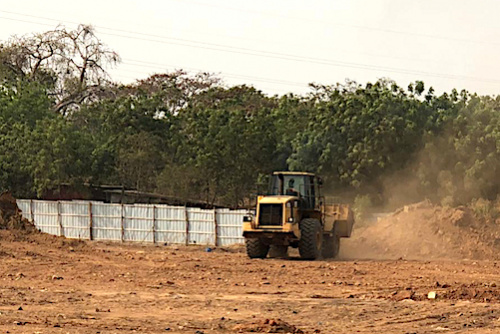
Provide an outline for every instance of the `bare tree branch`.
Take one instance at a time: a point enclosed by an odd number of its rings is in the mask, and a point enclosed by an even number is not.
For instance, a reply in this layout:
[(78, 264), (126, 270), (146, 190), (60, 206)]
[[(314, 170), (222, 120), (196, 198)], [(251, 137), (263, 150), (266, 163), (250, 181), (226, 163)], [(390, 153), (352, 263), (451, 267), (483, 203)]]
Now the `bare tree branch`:
[(65, 114), (69, 112), (67, 108), (74, 108), (98, 96), (99, 90), (94, 88), (109, 81), (109, 76), (105, 68), (116, 65), (120, 60), (118, 54), (109, 48), (96, 36), (93, 27), (86, 25), (79, 25), (76, 30), (68, 30), (62, 25), (53, 30), (43, 33), (20, 37), (14, 37), (4, 46), (0, 50), (0, 61), (9, 69), (16, 74), (32, 80), (38, 80), (42, 77), (52, 77), (53, 86), (49, 88), (49, 94), (55, 97), (54, 110)]

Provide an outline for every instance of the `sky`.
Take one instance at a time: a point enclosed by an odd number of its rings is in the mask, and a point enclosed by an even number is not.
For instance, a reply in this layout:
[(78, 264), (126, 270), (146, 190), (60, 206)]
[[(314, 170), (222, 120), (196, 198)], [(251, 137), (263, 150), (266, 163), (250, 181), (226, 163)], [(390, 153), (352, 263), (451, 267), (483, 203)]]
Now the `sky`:
[(417, 80), (425, 81), (426, 87), (432, 86), (438, 93), (464, 89), (483, 95), (497, 95), (500, 91), (500, 0), (421, 0), (417, 1), (397, 0), (188, 0), (88, 0), (81, 2), (62, 0), (0, 0), (0, 41), (6, 41), (14, 35), (20, 36), (49, 30), (61, 25), (74, 30), (80, 23), (94, 26), (97, 36), (109, 47), (120, 55), (122, 63), (108, 70), (113, 80), (125, 83), (130, 83), (154, 74), (183, 69), (189, 73), (206, 72), (217, 74), (228, 85), (249, 84), (269, 95), (290, 93), (305, 94), (311, 91), (309, 83), (328, 85), (354, 80), (362, 84), (387, 77), (404, 87)]

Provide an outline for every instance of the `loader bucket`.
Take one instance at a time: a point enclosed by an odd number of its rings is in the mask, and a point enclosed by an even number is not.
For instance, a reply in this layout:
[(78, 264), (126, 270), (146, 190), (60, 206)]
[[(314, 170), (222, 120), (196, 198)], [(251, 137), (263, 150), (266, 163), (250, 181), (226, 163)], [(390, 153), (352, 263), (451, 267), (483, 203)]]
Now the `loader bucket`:
[(325, 205), (325, 224), (328, 226), (333, 226), (334, 229), (339, 237), (350, 237), (352, 230), (354, 222), (354, 215), (348, 204), (333, 204), (331, 205)]

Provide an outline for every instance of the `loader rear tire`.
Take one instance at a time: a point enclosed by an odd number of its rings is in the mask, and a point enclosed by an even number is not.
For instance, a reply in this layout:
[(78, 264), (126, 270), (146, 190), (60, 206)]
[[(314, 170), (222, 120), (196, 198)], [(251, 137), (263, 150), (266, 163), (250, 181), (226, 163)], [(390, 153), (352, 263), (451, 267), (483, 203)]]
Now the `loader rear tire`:
[(321, 255), (323, 234), (322, 227), (319, 220), (311, 218), (305, 218), (300, 223), (300, 227), (301, 237), (299, 241), (299, 253), (302, 259), (314, 260), (319, 259)]
[(324, 236), (322, 248), (322, 254), (323, 258), (334, 258), (338, 255), (340, 247), (340, 238), (336, 235), (331, 236), (327, 235), (328, 236)]
[(271, 245), (270, 248), (269, 253), (269, 257), (274, 258), (286, 258), (288, 255), (288, 246), (278, 245)]
[(247, 255), (251, 258), (262, 258), (260, 259), (266, 258), (267, 255), (269, 251), (270, 246), (264, 243), (261, 239), (256, 238), (252, 238), (250, 239), (246, 239), (246, 245)]

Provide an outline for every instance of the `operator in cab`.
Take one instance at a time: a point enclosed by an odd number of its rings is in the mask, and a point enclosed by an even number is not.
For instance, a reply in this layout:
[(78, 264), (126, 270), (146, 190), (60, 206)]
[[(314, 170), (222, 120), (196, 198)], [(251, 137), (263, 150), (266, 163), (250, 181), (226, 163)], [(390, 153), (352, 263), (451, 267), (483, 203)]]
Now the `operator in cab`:
[(288, 188), (286, 190), (285, 194), (291, 196), (299, 196), (299, 193), (294, 187), (295, 180), (294, 179), (290, 179), (288, 184)]

